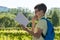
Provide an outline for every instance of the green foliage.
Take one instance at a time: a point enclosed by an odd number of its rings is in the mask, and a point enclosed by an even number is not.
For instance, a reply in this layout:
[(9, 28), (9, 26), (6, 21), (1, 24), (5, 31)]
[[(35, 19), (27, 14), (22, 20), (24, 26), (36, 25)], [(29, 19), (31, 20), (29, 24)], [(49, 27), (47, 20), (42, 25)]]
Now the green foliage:
[[(1, 35), (0, 35), (0, 40), (4, 39), (4, 40), (32, 40), (32, 36), (30, 34), (24, 31), (21, 30), (9, 30), (9, 29), (7, 30), (6, 29), (4, 30), (2, 29), (0, 31), (2, 31), (2, 33), (0, 32)], [(6, 32), (5, 31), (6, 30)], [(2, 37), (2, 36), (4, 36)], [(5, 37), (3, 38), (3, 37)], [(14, 31), (14, 32), (13, 31)], [(16, 32), (17, 31), (17, 32)], [(20, 31), (20, 32), (19, 31)]]
[[(32, 36), (27, 32), (22, 30), (10, 29), (0, 29), (0, 40), (4, 40), (2, 39), (7, 40), (32, 40)], [(54, 29), (55, 33), (55, 39), (53, 40), (60, 40), (60, 27), (54, 27), (55, 31)]]
[(46, 14), (48, 19), (52, 22), (55, 27), (60, 25), (60, 13), (59, 15), (60, 11), (60, 8), (53, 8), (49, 10), (48, 10), (47, 14)]
[(17, 7), (19, 8), (13, 8), (9, 9), (8, 13), (16, 15), (19, 13), (17, 12), (22, 12), (25, 16), (26, 17), (27, 17), (30, 21), (33, 15), (31, 11), (29, 9), (25, 8)]
[(54, 27), (55, 31), (55, 38), (56, 40), (60, 40), (60, 26), (56, 27)]
[(20, 26), (14, 19), (16, 16), (18, 12), (22, 12), (30, 21), (32, 17), (33, 16), (31, 11), (28, 9), (23, 8), (19, 7), (20, 8), (11, 8), (6, 12), (0, 12), (0, 27), (15, 27)]
[(55, 10), (53, 16), (52, 14), (52, 19), (51, 19), (54, 26), (58, 26), (59, 20), (58, 16)]
[[(1, 14), (0, 17), (0, 27), (15, 27), (16, 26), (16, 22), (14, 20), (15, 15), (7, 14)], [(3, 17), (3, 15), (4, 15), (4, 16)]]
[(17, 15), (18, 11), (18, 9), (14, 8), (12, 8), (8, 10), (8, 13), (12, 14)]
[[(2, 30), (0, 29), (0, 40), (3, 40), (3, 37), (5, 37), (6, 38), (6, 40), (10, 40), (11, 39), (11, 40), (32, 40), (32, 36), (29, 33), (22, 31), (21, 29), (18, 28), (22, 28), (20, 27), (19, 23), (17, 23), (14, 19), (15, 18), (18, 12), (22, 12), (30, 20), (30, 23), (27, 26), (30, 27), (30, 30), (32, 25), (31, 20), (33, 16), (32, 12), (29, 9), (21, 8), (20, 6), (19, 8), (11, 8), (11, 9), (10, 8), (8, 12), (0, 12), (0, 27), (2, 27), (2, 28), (5, 27), (6, 28), (9, 27), (9, 29), (7, 30), (5, 29)], [(51, 20), (51, 22), (54, 24), (54, 26), (59, 26), (60, 25), (60, 15), (59, 14), (60, 13), (60, 9), (59, 8), (54, 8), (48, 11), (49, 14), (48, 15), (47, 17)], [(60, 37), (60, 28), (59, 31), (58, 31), (58, 29), (54, 31), (57, 31), (57, 32), (55, 32), (55, 39), (60, 40), (59, 36)], [(17, 30), (12, 30), (12, 29), (10, 29), (10, 28), (12, 28), (12, 27), (16, 27)], [(59, 32), (58, 34), (57, 32)], [(37, 22), (36, 23), (37, 23)], [(18, 31), (17, 31), (18, 30)]]

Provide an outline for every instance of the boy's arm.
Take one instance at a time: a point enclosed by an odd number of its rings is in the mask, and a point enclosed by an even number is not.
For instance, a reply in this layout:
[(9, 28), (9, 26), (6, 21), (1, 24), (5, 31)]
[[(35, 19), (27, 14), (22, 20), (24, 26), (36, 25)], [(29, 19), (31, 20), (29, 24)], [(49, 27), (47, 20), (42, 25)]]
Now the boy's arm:
[(36, 28), (38, 29), (36, 33), (35, 33), (31, 30), (30, 30), (26, 27), (25, 27), (22, 25), (21, 25), (24, 31), (25, 30), (26, 31), (35, 37), (38, 38), (41, 36), (42, 30), (40, 28)]
[(35, 21), (35, 20), (38, 18), (34, 17), (32, 19), (32, 30), (29, 30), (26, 26), (25, 28), (23, 24), (22, 27), (22, 28), (35, 37), (38, 38), (41, 36), (42, 30), (43, 29), (37, 28), (37, 32), (35, 33), (34, 33)]

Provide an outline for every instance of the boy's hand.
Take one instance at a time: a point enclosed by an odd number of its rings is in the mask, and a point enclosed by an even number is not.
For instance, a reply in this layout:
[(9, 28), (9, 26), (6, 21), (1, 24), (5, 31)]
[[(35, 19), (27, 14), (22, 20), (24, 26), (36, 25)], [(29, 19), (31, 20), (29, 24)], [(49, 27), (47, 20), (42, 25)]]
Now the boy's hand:
[(27, 30), (27, 26), (26, 28), (22, 23), (21, 25), (23, 30)]
[(37, 16), (34, 16), (32, 19), (32, 31), (34, 31), (35, 24), (35, 20), (37, 20)]
[(32, 19), (32, 23), (35, 23), (35, 20), (37, 20), (37, 16), (34, 16)]

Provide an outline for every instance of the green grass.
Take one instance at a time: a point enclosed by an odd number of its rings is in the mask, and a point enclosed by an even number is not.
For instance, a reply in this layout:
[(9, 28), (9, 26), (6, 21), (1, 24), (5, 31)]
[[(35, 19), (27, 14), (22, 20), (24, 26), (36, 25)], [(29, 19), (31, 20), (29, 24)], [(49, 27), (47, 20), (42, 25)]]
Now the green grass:
[(31, 35), (26, 32), (27, 31), (19, 30), (0, 30), (0, 40), (31, 40)]
[[(13, 30), (7, 29), (1, 29), (0, 32), (0, 40), (32, 40), (32, 36), (27, 32), (22, 30), (11, 29)], [(60, 40), (60, 27), (56, 27), (54, 28), (55, 30), (55, 40)]]

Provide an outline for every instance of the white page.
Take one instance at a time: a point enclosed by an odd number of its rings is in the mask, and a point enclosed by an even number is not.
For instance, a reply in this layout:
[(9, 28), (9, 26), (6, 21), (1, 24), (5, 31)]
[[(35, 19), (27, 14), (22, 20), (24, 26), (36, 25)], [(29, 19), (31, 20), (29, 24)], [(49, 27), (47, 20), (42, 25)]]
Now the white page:
[(18, 23), (22, 24), (26, 27), (29, 22), (29, 21), (22, 13), (18, 13), (15, 19)]

